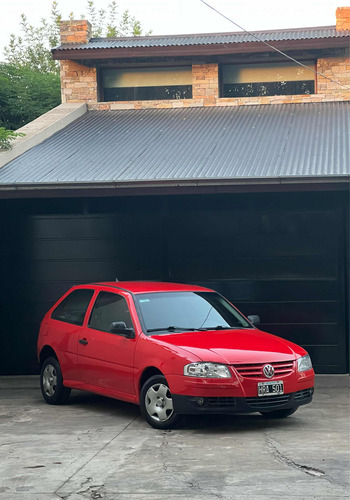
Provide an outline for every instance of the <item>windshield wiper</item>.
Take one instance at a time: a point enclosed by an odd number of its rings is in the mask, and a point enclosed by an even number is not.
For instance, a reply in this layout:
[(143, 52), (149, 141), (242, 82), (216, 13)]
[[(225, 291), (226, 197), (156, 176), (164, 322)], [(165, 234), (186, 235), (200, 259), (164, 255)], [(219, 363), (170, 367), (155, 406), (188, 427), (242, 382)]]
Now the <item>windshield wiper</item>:
[(237, 329), (246, 328), (243, 326), (228, 326), (218, 325), (214, 327), (202, 327), (197, 329), (203, 331), (220, 330), (224, 330)]
[(216, 325), (218, 326), (210, 327), (205, 327), (191, 328), (175, 326), (171, 326), (160, 328), (147, 329), (147, 333), (162, 332), (160, 331), (169, 332), (175, 332), (179, 330), (182, 331), (203, 331), (224, 330), (236, 329), (247, 328), (242, 325), (243, 326), (230, 326)]
[(188, 331), (195, 331), (198, 329), (192, 328), (181, 327), (175, 326), (170, 326), (162, 328), (147, 329), (148, 334), (149, 333), (161, 331), (174, 332), (177, 330)]

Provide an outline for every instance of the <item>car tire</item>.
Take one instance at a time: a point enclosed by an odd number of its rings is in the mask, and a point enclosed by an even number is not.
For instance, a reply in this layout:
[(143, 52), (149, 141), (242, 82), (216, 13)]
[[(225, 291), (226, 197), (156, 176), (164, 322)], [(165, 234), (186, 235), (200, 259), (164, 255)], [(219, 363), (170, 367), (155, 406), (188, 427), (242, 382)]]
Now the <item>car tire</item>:
[(63, 404), (68, 400), (71, 390), (70, 388), (64, 387), (62, 373), (57, 359), (53, 357), (49, 357), (44, 360), (42, 365), (40, 377), (40, 384), (42, 395), (46, 403), (54, 405)]
[(260, 412), (261, 414), (262, 415), (267, 418), (285, 418), (293, 414), (297, 411), (298, 408), (293, 408), (289, 409), (286, 409), (276, 410), (268, 412)]
[(167, 381), (164, 376), (156, 375), (148, 379), (143, 386), (140, 393), (140, 406), (141, 412), (146, 421), (154, 428), (159, 429), (168, 429), (176, 426), (179, 422), (179, 416), (175, 413), (171, 393)]

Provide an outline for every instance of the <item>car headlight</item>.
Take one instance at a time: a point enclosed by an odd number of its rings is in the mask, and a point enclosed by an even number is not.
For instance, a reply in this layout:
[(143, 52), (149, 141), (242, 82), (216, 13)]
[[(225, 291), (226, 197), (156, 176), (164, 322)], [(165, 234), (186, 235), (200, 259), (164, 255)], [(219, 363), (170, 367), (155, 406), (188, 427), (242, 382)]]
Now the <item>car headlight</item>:
[(298, 371), (301, 372), (303, 372), (312, 369), (312, 364), (311, 359), (309, 355), (305, 355), (297, 360), (298, 362)]
[(197, 363), (192, 363), (184, 366), (184, 375), (186, 376), (206, 378), (230, 378), (231, 374), (227, 366), (223, 364), (219, 364), (210, 362), (195, 362)]

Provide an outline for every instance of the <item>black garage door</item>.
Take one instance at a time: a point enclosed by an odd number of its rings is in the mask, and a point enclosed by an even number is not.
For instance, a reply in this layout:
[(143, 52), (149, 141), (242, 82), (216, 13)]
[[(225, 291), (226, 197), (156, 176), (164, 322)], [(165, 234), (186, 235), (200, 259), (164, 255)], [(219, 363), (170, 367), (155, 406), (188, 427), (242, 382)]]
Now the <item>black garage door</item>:
[(1, 294), (2, 333), (1, 338), (1, 374), (36, 373), (35, 345), (40, 319), (53, 302), (73, 284), (93, 281), (133, 279), (169, 280), (207, 285), (223, 293), (246, 314), (260, 314), (263, 328), (304, 346), (311, 353), (317, 373), (343, 373), (347, 371), (347, 352), (346, 339), (345, 212), (340, 197), (327, 195), (285, 194), (281, 195), (245, 195), (139, 198), (108, 200), (92, 200), (85, 204), (85, 213), (70, 213), (61, 206), (59, 214), (47, 214), (48, 201), (37, 202), (34, 212), (43, 212), (29, 215), (23, 204), (2, 222), (3, 238), (1, 248), (3, 266)]

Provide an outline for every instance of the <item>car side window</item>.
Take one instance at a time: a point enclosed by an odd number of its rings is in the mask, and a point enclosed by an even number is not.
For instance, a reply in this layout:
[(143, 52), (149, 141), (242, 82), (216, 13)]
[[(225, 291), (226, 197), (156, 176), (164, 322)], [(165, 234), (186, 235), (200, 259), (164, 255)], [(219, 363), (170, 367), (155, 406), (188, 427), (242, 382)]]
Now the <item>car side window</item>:
[(56, 308), (52, 313), (51, 318), (57, 320), (81, 326), (83, 323), (86, 311), (88, 307), (90, 301), (94, 293), (94, 290), (88, 289), (79, 289), (71, 292)]
[(110, 333), (112, 323), (117, 322), (124, 322), (127, 328), (132, 328), (133, 326), (127, 303), (124, 297), (115, 293), (101, 291), (99, 294), (94, 305), (89, 322), (89, 327), (98, 330)]

